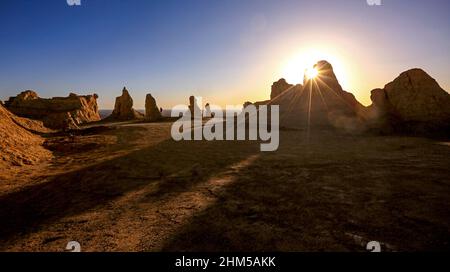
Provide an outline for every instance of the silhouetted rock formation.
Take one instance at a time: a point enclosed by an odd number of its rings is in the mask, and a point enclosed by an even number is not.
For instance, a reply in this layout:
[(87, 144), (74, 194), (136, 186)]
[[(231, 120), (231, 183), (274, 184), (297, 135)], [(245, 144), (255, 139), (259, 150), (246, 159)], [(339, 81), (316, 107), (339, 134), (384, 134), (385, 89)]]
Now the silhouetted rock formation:
[(98, 110), (97, 99), (98, 97), (95, 93), (94, 95), (80, 96), (72, 93), (67, 97), (57, 97), (49, 99), (40, 98), (35, 91), (28, 90), (15, 97), (11, 97), (4, 105), (13, 113), (19, 116), (33, 119), (42, 120), (45, 126), (54, 129), (72, 129), (77, 128), (81, 124), (100, 120), (100, 116)]
[(324, 127), (332, 127), (344, 129), (350, 131), (360, 131), (364, 129), (364, 106), (359, 103), (352, 94), (344, 91), (338, 81), (335, 75), (331, 64), (325, 61), (320, 61), (313, 67), (319, 71), (317, 77), (313, 79), (304, 79), (304, 85), (291, 86), (271, 101), (270, 105), (280, 105), (280, 126), (291, 128)]
[(271, 94), (270, 99), (272, 100), (279, 96), (281, 94), (288, 89), (294, 86), (294, 85), (287, 83), (285, 79), (283, 78), (282, 78), (276, 82), (274, 82), (271, 88)]
[(426, 133), (438, 130), (449, 130), (450, 124), (450, 95), (440, 87), (438, 83), (424, 71), (420, 69), (412, 69), (402, 73), (392, 82), (387, 84), (383, 89), (376, 89), (372, 91), (371, 99), (373, 103), (368, 109), (369, 120), (372, 128), (380, 129), (385, 132), (389, 132), (393, 131), (402, 132)]
[(267, 104), (270, 105), (279, 105), (280, 107), (280, 119), (282, 113), (283, 117), (287, 115), (286, 114), (294, 109), (292, 102), (294, 98), (301, 94), (303, 91), (303, 85), (299, 84), (296, 85), (286, 90), (281, 94), (274, 99), (273, 100), (269, 100)]
[(148, 121), (157, 121), (162, 118), (161, 114), (160, 110), (159, 110), (155, 99), (151, 94), (147, 94), (146, 98), (145, 107), (146, 112), (145, 116), (145, 120)]
[(198, 102), (197, 100), (194, 96), (190, 96), (189, 99), (189, 109), (191, 113), (191, 117), (194, 118), (195, 116), (195, 112), (201, 113), (200, 114), (200, 115), (202, 114), (202, 110), (201, 109), (199, 104), (198, 106)]
[(267, 105), (269, 104), (271, 100), (267, 100), (263, 101), (258, 101), (252, 104), (255, 105), (256, 108), (260, 108), (258, 107), (262, 105)]
[(263, 101), (258, 101), (253, 103), (248, 101), (243, 104), (243, 108), (245, 108), (250, 105), (254, 105), (258, 110), (260, 106), (267, 105), (272, 101), (270, 100), (265, 100)]
[(12, 165), (17, 166), (33, 164), (41, 160), (51, 158), (51, 153), (42, 147), (44, 140), (40, 137), (29, 132), (24, 126), (27, 122), (22, 122), (18, 124), (15, 116), (1, 105), (0, 106), (0, 167), (7, 167)]
[(125, 87), (124, 87), (122, 91), (122, 95), (116, 98), (115, 105), (113, 112), (107, 119), (110, 120), (116, 120), (123, 121), (139, 119), (143, 119), (144, 115), (141, 113), (133, 109), (133, 100), (128, 91)]
[(247, 101), (243, 104), (243, 108), (246, 108), (248, 106), (253, 105), (253, 103), (248, 101)]
[(210, 104), (208, 103), (207, 102), (205, 106), (204, 117), (209, 118), (213, 117), (212, 116), (211, 107), (210, 109)]

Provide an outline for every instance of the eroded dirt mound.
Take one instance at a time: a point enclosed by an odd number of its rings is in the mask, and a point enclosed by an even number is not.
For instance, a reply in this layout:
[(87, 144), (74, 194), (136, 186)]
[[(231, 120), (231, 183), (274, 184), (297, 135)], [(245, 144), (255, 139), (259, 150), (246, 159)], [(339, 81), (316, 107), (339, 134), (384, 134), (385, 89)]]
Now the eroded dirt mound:
[(16, 115), (37, 120), (41, 120), (46, 127), (54, 129), (76, 129), (79, 125), (100, 120), (100, 116), (98, 110), (97, 100), (98, 96), (96, 94), (92, 95), (80, 96), (72, 93), (67, 97), (55, 97), (50, 99), (40, 98), (36, 92), (29, 90), (21, 93), (15, 97), (12, 97), (4, 103), (7, 109)]
[(11, 114), (11, 117), (14, 122), (19, 126), (27, 130), (36, 134), (40, 134), (51, 133), (57, 132), (55, 130), (48, 128), (44, 125), (43, 121), (35, 120), (30, 119), (21, 117)]
[(51, 157), (51, 153), (42, 146), (44, 140), (40, 137), (28, 131), (25, 127), (28, 126), (37, 130), (40, 128), (39, 124), (15, 116), (0, 105), (0, 165), (1, 167), (31, 165)]

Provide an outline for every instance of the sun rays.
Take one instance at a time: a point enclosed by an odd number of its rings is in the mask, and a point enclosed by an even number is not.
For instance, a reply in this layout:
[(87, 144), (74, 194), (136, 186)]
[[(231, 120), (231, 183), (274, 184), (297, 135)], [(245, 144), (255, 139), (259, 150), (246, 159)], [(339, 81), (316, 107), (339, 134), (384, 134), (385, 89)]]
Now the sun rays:
[(349, 68), (340, 52), (333, 48), (321, 47), (311, 47), (309, 48), (302, 48), (288, 58), (281, 64), (280, 71), (280, 75), (288, 82), (292, 84), (303, 84), (304, 78), (309, 79), (316, 78), (318, 75), (318, 71), (313, 68), (318, 61), (325, 60), (333, 64), (333, 68), (335, 73), (339, 79), (340, 83), (345, 87), (348, 87), (348, 72)]
[(305, 75), (306, 79), (311, 80), (315, 79), (319, 74), (319, 72), (316, 67), (315, 69), (314, 67), (312, 68), (307, 68), (305, 71)]

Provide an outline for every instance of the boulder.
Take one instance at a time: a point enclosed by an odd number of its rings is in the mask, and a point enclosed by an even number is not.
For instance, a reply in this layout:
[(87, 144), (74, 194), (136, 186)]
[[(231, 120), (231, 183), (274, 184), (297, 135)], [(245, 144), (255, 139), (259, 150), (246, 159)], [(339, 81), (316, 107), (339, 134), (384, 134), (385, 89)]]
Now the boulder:
[(133, 100), (128, 91), (125, 87), (124, 87), (122, 91), (122, 95), (116, 98), (115, 105), (113, 112), (107, 119), (112, 120), (124, 121), (129, 120), (143, 119), (144, 115), (141, 113), (133, 109)]
[(11, 97), (4, 105), (13, 113), (21, 117), (29, 118), (43, 121), (44, 126), (54, 129), (73, 129), (78, 127), (79, 125), (100, 120), (97, 102), (98, 97), (95, 93), (94, 95), (80, 96), (72, 93), (67, 97), (55, 97), (50, 99), (40, 98), (35, 91), (28, 90), (21, 93), (15, 97)]
[(157, 106), (156, 101), (151, 94), (147, 94), (146, 98), (145, 107), (146, 112), (145, 117), (146, 120), (149, 121), (156, 121), (162, 118), (161, 113)]
[(412, 69), (402, 73), (393, 81), (389, 83), (382, 89), (377, 89), (373, 90), (371, 95), (372, 105), (368, 107), (369, 120), (372, 127), (384, 130), (391, 128), (395, 128), (399, 131), (404, 132), (423, 132), (439, 130), (448, 130), (450, 125), (450, 94), (443, 90), (434, 79), (421, 69)]

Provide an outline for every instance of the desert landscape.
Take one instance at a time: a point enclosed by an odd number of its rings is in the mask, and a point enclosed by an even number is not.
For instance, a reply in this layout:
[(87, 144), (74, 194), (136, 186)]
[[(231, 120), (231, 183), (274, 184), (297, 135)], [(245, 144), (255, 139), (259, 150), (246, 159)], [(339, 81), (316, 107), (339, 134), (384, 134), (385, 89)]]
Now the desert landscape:
[[(15, 267), (23, 263), (38, 268), (37, 261), (45, 258), (14, 261), (11, 255), (67, 256), (108, 255), (112, 260), (101, 259), (101, 265), (121, 263), (129, 270), (139, 263), (115, 257), (121, 255), (141, 256), (144, 266), (156, 271), (228, 270), (219, 265), (219, 257), (231, 257), (227, 267), (241, 266), (256, 272), (252, 257), (273, 258), (277, 265), (260, 265), (261, 270), (282, 271), (291, 263), (298, 270), (306, 266), (301, 257), (317, 268), (323, 263), (333, 265), (349, 257), (349, 266), (365, 269), (375, 264), (393, 268), (364, 257), (376, 252), (450, 252), (450, 1), (444, 0), (283, 0), (212, 0), (134, 1), (57, 0), (47, 1), (1, 0), (0, 7), (0, 250)], [(342, 252), (358, 254), (311, 254), (316, 255), (338, 255), (337, 260), (323, 261), (305, 253)], [(82, 270), (89, 266), (68, 258), (58, 269), (77, 263)], [(395, 258), (401, 263), (415, 264), (416, 254), (409, 260)], [(355, 266), (355, 259), (363, 260), (364, 264)], [(427, 260), (427, 267), (438, 262)]]
[(152, 94), (147, 95), (145, 115), (133, 109), (133, 100), (126, 87), (116, 99), (113, 114), (101, 120), (97, 104), (98, 95), (80, 96), (73, 94), (66, 98), (42, 99), (33, 91), (26, 91), (0, 105), (1, 124), (0, 243), (0, 251), (64, 251), (68, 241), (78, 241), (85, 251), (365, 251), (368, 241), (379, 241), (384, 251), (440, 251), (449, 249), (450, 235), (450, 210), (448, 204), (450, 192), (450, 142), (449, 138), (450, 96), (425, 71), (418, 69), (406, 71), (383, 89), (375, 89), (372, 93), (373, 104), (366, 108), (341, 87), (330, 63), (321, 60), (315, 65), (318, 75), (313, 78), (305, 78), (303, 85), (292, 85), (281, 79), (273, 84), (271, 99), (254, 105), (280, 105), (280, 146), (276, 152), (260, 152), (258, 141), (174, 141), (171, 137), (171, 126), (176, 118), (163, 117)]

